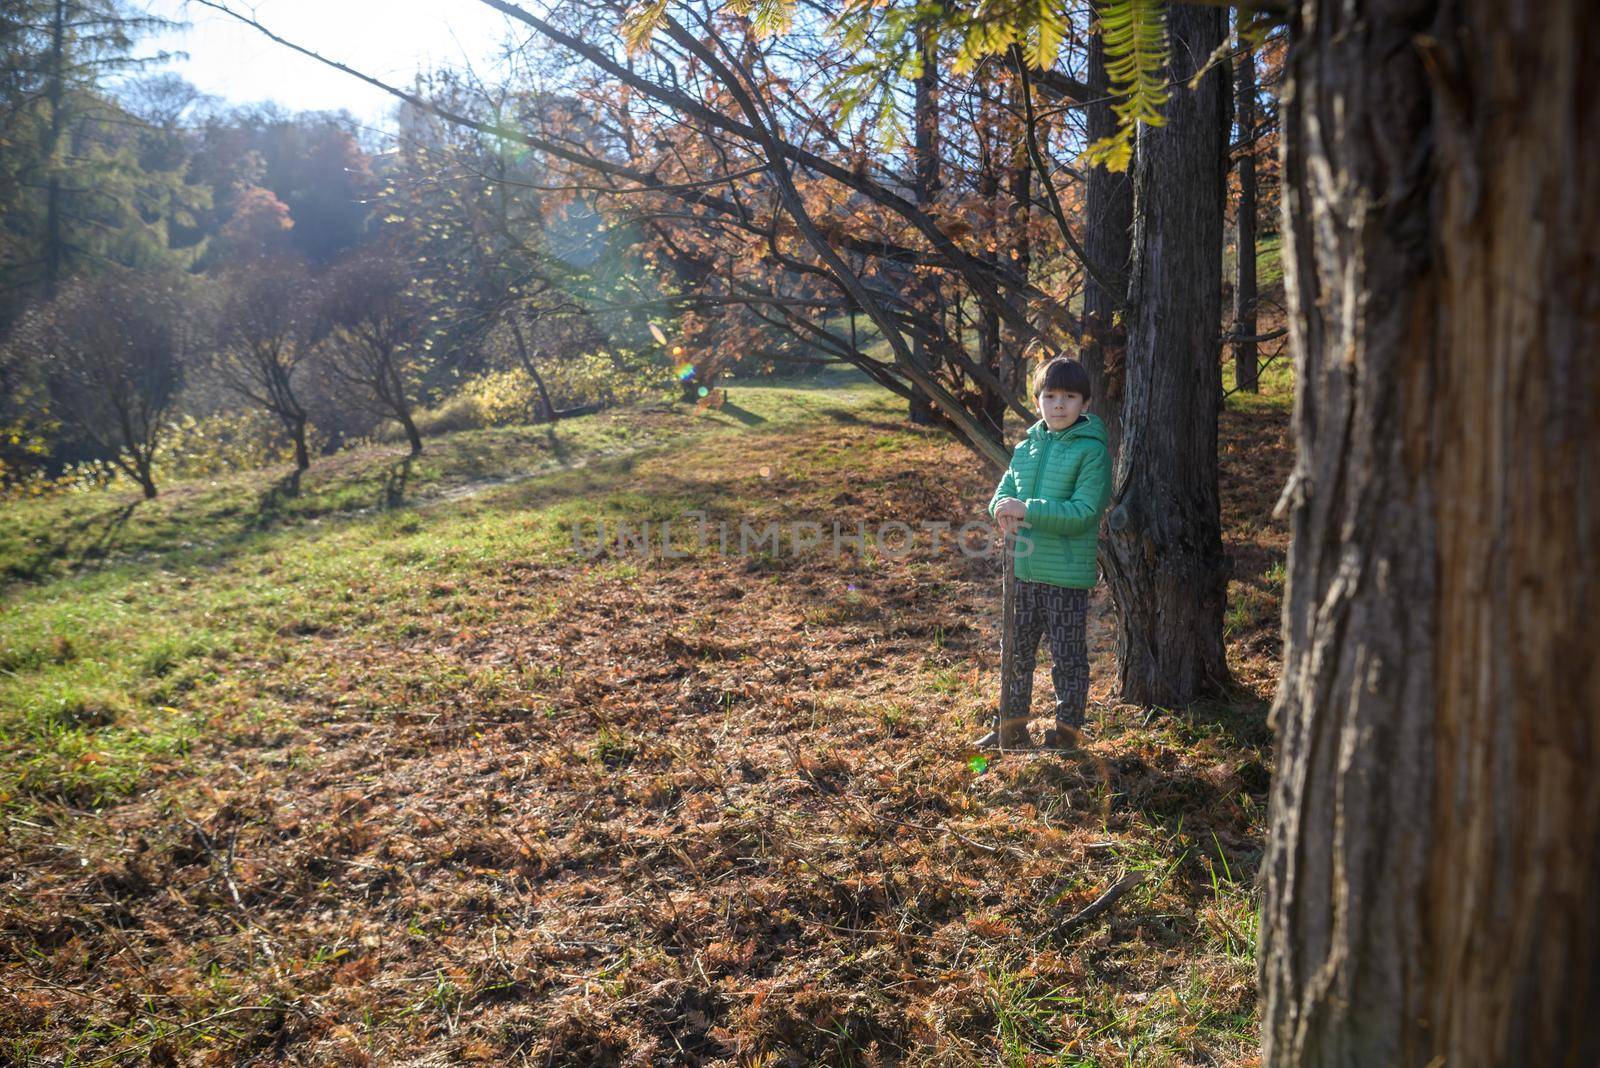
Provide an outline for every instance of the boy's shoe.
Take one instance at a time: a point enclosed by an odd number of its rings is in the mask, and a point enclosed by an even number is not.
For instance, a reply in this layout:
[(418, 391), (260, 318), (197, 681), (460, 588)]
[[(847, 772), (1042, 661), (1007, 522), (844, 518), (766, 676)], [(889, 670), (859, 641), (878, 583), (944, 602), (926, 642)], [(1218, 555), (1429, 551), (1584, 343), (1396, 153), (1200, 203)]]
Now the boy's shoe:
[(1028, 731), (1025, 719), (1009, 725), (1010, 729), (1002, 730), (997, 716), (991, 729), (974, 743), (977, 748), (986, 749), (1024, 749), (1033, 747), (1033, 741)]
[(1040, 747), (1045, 749), (1060, 750), (1076, 749), (1080, 748), (1081, 733), (1079, 729), (1058, 721), (1055, 726), (1046, 730)]

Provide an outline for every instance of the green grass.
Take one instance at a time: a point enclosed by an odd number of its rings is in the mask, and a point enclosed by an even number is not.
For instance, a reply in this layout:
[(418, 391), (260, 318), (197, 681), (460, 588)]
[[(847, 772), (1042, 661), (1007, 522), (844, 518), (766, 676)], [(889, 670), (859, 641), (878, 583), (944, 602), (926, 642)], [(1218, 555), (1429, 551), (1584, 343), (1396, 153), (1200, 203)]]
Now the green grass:
[[(1263, 293), (1281, 285), (1283, 278), (1281, 257), (1282, 247), (1281, 233), (1269, 231), (1256, 234), (1257, 270), (1257, 288)], [(1224, 249), (1222, 269), (1224, 279), (1231, 283), (1236, 275), (1237, 252), (1231, 234)]]
[(1082, 1004), (1082, 998), (1072, 995), (1062, 986), (1048, 983), (1025, 973), (1017, 963), (1000, 962), (985, 969), (987, 1005), (994, 1017), (998, 1051), (1004, 1064), (1023, 1067), (1030, 1056), (1058, 1054), (1054, 1039), (1059, 1018)]
[(371, 446), (318, 460), (291, 491), (287, 467), (167, 484), (152, 502), (127, 486), (5, 503), (5, 524), (0, 527), (0, 583), (45, 582), (84, 570), (130, 561), (214, 563), (261, 544), (262, 535), (286, 528), (305, 528), (363, 513), (388, 511), (546, 472), (582, 471), (581, 464), (688, 441), (705, 432), (773, 429), (818, 418), (851, 418), (864, 405), (883, 403), (884, 393), (854, 368), (833, 368), (793, 383), (732, 386), (727, 406), (699, 410), (676, 404), (670, 413), (644, 419), (636, 409), (618, 409), (563, 421), (554, 427), (518, 426), (464, 431), (427, 440), (424, 454), (412, 460), (398, 447)]
[(1283, 280), (1282, 251), (1282, 235), (1276, 231), (1257, 234), (1257, 283), (1259, 288), (1263, 290), (1280, 285)]
[[(1225, 345), (1222, 357), (1223, 385), (1229, 409), (1248, 412), (1285, 411), (1293, 406), (1293, 365), (1286, 337), (1258, 345), (1258, 360), (1263, 362), (1258, 371), (1258, 393), (1233, 392), (1236, 384), (1231, 348)], [(1281, 234), (1271, 232), (1258, 235), (1257, 250), (1257, 283), (1262, 302), (1259, 312), (1260, 329), (1265, 333), (1282, 320), (1282, 289)], [(1230, 248), (1224, 254), (1225, 277), (1232, 278), (1235, 252)]]
[(1231, 352), (1224, 355), (1222, 367), (1223, 385), (1228, 409), (1245, 412), (1287, 411), (1292, 409), (1294, 390), (1293, 364), (1288, 350), (1288, 337), (1258, 346), (1258, 359), (1264, 360), (1281, 349), (1281, 353), (1258, 369), (1258, 392), (1235, 391), (1236, 380)]
[[(396, 461), (381, 448), (321, 461), (306, 475), (300, 497), (284, 499), (266, 516), (256, 508), (269, 471), (172, 486), (154, 502), (136, 502), (111, 551), (83, 558), (76, 525), (127, 509), (128, 491), (107, 490), (7, 505), (0, 569), (14, 579), (0, 596), (0, 743), (8, 755), (0, 770), (0, 806), (26, 816), (42, 798), (98, 809), (138, 790), (150, 765), (182, 760), (198, 738), (216, 731), (257, 736), (282, 712), (254, 708), (245, 677), (264, 653), (292, 681), (299, 638), (326, 633), (370, 633), (419, 640), (434, 634), (442, 607), (452, 627), (490, 624), (497, 606), (445, 594), (451, 582), (509, 561), (570, 556), (574, 519), (671, 520), (690, 508), (730, 504), (662, 490), (651, 494), (583, 490), (646, 454), (679, 449), (692, 460), (695, 442), (717, 434), (773, 435), (814, 419), (886, 417), (894, 401), (858, 374), (832, 372), (790, 384), (730, 388), (726, 408), (648, 417), (628, 409), (560, 423), (553, 451), (542, 428), (471, 430), (430, 440), (400, 500), (388, 501), (381, 485)], [(317, 687), (283, 680), (276, 695), (289, 701), (310, 699)], [(636, 574), (641, 564), (626, 558), (601, 570), (614, 579)], [(460, 679), (412, 679), (420, 693), (455, 685)], [(439, 496), (477, 482), (486, 488), (473, 496)], [(672, 534), (675, 548), (694, 547), (687, 530)]]

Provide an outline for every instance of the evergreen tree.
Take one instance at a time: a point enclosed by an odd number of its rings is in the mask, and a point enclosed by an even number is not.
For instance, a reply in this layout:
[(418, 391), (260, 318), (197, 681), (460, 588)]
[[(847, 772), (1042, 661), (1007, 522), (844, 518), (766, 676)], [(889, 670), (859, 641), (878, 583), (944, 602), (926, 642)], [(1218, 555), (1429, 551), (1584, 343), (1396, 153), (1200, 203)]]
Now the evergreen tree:
[(131, 54), (138, 36), (174, 25), (171, 20), (131, 12), (117, 0), (14, 0), (0, 17), (0, 54), (5, 70), (0, 82), (4, 106), (0, 120), (0, 212), (6, 222), (0, 253), (0, 324), (14, 319), (20, 300), (39, 288), (48, 299), (69, 275), (113, 263), (131, 267), (161, 268), (187, 265), (194, 253), (170, 247), (169, 224), (187, 219), (206, 194), (184, 182), (185, 158), (159, 151), (151, 126), (113, 100), (104, 89), (110, 79), (171, 58), (167, 52), (140, 58)]

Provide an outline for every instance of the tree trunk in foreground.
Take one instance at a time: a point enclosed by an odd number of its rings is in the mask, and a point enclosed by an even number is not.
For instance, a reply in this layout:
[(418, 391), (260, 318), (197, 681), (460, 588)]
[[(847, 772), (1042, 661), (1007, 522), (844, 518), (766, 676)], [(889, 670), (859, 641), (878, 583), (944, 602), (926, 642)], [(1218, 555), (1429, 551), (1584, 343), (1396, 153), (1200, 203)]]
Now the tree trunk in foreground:
[(1221, 544), (1216, 423), (1221, 392), (1220, 359), (1221, 264), (1226, 167), (1225, 64), (1214, 65), (1192, 93), (1186, 83), (1225, 37), (1226, 9), (1174, 4), (1169, 7), (1172, 85), (1162, 127), (1141, 127), (1136, 150), (1134, 261), (1129, 300), (1123, 440), (1117, 462), (1116, 488), (1099, 557), (1118, 608), (1121, 697), (1126, 702), (1172, 709), (1225, 689), (1229, 681), (1223, 639), (1223, 622), (1229, 566)]
[(1297, 466), (1284, 500), (1292, 509), (1282, 682), (1272, 713), (1280, 744), (1270, 806), (1259, 958), (1265, 1067), (1600, 1065), (1600, 580), (1594, 555), (1600, 547), (1600, 162), (1600, 11), (1588, 0), (1507, 6), (1482, 0), (1443, 5), (1302, 2), (1295, 11), (1283, 140), (1286, 275), (1296, 372)]

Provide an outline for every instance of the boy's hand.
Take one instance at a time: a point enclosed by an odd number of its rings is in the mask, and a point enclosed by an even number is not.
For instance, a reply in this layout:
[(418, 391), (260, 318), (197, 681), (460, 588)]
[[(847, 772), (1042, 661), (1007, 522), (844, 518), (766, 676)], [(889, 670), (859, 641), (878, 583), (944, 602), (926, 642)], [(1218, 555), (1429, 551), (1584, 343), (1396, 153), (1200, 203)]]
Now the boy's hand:
[(1007, 498), (996, 506), (995, 517), (999, 523), (1002, 535), (1008, 537), (1026, 518), (1026, 507), (1022, 501), (1012, 498)]

